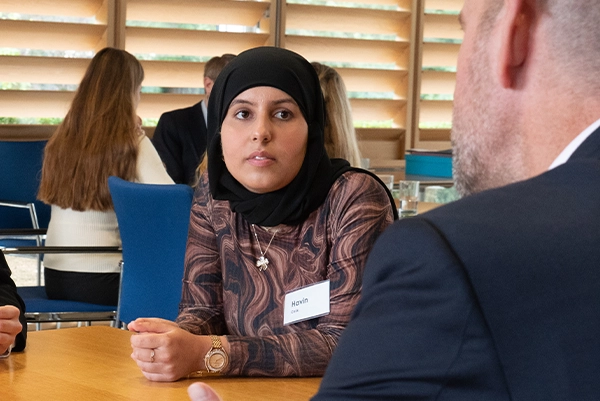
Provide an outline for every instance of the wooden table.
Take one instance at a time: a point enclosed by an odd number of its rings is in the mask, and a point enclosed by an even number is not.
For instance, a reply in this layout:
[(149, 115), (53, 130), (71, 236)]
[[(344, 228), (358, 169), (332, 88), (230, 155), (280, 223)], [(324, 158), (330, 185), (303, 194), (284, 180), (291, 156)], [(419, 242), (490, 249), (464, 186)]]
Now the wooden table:
[(426, 202), (422, 202), (420, 201), (417, 206), (418, 214), (421, 214), (438, 207), (443, 205), (439, 203)]
[(307, 400), (317, 391), (321, 378), (231, 378), (217, 377), (188, 379), (170, 383), (148, 382), (131, 357), (130, 332), (106, 326), (85, 327), (30, 332), (25, 353), (13, 353), (8, 359), (0, 360), (0, 397), (1, 401), (60, 400), (106, 400), (167, 401), (171, 400), (188, 401), (187, 388), (193, 381), (205, 381), (218, 391), (225, 401), (232, 400), (290, 401)]

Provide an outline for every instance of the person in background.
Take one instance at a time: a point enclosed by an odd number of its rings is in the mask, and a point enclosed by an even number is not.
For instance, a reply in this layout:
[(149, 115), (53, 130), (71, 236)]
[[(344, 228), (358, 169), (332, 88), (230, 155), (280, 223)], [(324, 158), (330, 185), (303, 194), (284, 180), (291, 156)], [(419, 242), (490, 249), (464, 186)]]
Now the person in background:
[[(600, 268), (600, 83), (593, 72), (600, 69), (600, 8), (591, 0), (466, 0), (459, 17), (465, 34), (458, 58), (452, 134), (456, 184), (465, 198), (421, 215), (395, 223), (378, 240), (366, 264), (363, 294), (334, 354), (314, 400), (414, 400), (467, 401), (526, 400), (531, 401), (600, 400)], [(194, 384), (188, 391), (195, 401), (216, 401), (216, 394), (205, 384)]]
[[(154, 148), (141, 127), (141, 120), (136, 114), (144, 72), (138, 60), (126, 51), (113, 48), (105, 48), (98, 52), (92, 60), (78, 88), (66, 117), (49, 140), (45, 150), (38, 198), (51, 206), (51, 217), (47, 233), (46, 246), (121, 246), (120, 236), (107, 181), (111, 174), (130, 181), (161, 184), (173, 183)], [(110, 305), (117, 305), (120, 279), (120, 254), (46, 254), (44, 260), (45, 288), (49, 299), (62, 299)]]
[(347, 93), (346, 87), (342, 78), (336, 70), (332, 68), (317, 62), (311, 62), (318, 75), (325, 102), (326, 115), (325, 132), (325, 148), (330, 158), (341, 158), (346, 160), (354, 167), (361, 167), (361, 157), (354, 127), (351, 108)]
[(194, 186), (197, 180), (195, 173), (205, 153), (207, 144), (207, 107), (214, 82), (221, 71), (236, 55), (230, 54), (224, 54), (221, 56), (213, 57), (206, 63), (204, 71), (204, 81), (205, 99), (190, 107), (171, 111), (162, 114), (159, 120), (152, 138), (152, 142), (166, 167), (168, 173), (175, 182)]
[(324, 147), (325, 110), (318, 77), (310, 63), (297, 54), (281, 48), (261, 47), (240, 54), (226, 66), (215, 83), (209, 106), (209, 128), (208, 169), (196, 189), (192, 208), (178, 324), (160, 319), (137, 319), (127, 326), (138, 334), (131, 337), (132, 357), (149, 380), (172, 381), (198, 371), (233, 376), (311, 376), (322, 375), (360, 294), (364, 263), (374, 241), (393, 220), (395, 208), (386, 187), (365, 171), (351, 168), (346, 160), (329, 158)]
[(25, 306), (22, 299), (18, 294), (15, 284), (11, 277), (11, 272), (3, 253), (0, 251), (0, 359), (8, 357), (12, 351), (21, 351), (25, 348), (27, 335), (27, 325), (25, 317)]

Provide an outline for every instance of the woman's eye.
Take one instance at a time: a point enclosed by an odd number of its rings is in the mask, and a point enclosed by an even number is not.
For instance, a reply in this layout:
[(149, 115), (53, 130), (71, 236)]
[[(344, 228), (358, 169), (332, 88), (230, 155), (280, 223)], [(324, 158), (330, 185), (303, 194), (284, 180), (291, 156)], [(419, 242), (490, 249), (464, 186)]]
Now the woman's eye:
[(283, 120), (287, 120), (291, 118), (292, 114), (292, 113), (286, 110), (280, 110), (274, 115), (278, 118)]
[(249, 114), (250, 113), (246, 110), (242, 110), (238, 111), (234, 114), (236, 118), (240, 119), (244, 119), (248, 118)]

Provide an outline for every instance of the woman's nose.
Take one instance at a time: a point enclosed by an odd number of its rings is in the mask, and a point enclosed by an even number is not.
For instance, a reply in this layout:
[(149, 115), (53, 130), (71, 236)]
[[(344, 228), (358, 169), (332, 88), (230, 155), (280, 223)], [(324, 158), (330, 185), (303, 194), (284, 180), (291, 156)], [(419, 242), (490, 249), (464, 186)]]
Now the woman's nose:
[(255, 126), (253, 130), (252, 140), (256, 142), (267, 142), (271, 140), (271, 125), (268, 117), (261, 116), (260, 118), (257, 118)]

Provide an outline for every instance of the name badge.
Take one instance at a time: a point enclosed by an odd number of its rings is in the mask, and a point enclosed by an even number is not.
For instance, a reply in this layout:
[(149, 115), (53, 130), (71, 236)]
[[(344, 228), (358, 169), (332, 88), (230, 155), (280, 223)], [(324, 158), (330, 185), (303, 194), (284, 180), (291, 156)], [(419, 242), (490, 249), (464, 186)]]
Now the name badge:
[(284, 302), (284, 325), (287, 325), (314, 318), (323, 316), (330, 313), (330, 280), (326, 280), (318, 283), (309, 285), (293, 291), (286, 294)]

